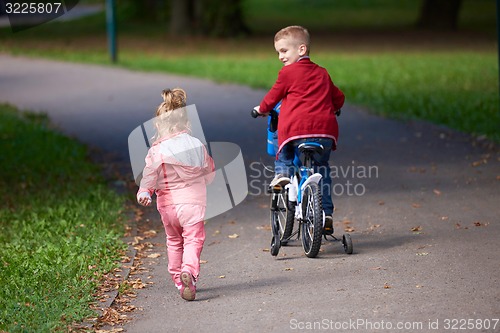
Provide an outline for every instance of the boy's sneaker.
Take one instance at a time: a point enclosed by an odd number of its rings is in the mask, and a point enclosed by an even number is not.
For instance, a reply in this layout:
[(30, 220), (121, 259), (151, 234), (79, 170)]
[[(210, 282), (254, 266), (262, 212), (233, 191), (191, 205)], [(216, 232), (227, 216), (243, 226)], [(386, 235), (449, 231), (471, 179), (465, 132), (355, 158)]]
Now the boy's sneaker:
[(181, 297), (185, 300), (189, 301), (193, 301), (195, 299), (196, 293), (195, 281), (190, 272), (184, 271), (183, 273), (182, 271), (180, 278), (181, 278), (181, 282), (182, 284), (180, 290)]
[(274, 178), (271, 182), (269, 186), (272, 188), (279, 185), (279, 186), (283, 186), (289, 183), (290, 182), (290, 178), (289, 177), (282, 174), (276, 174)]
[(333, 235), (334, 231), (333, 226), (333, 217), (330, 215), (326, 215), (325, 218), (325, 223), (323, 233), (326, 235)]

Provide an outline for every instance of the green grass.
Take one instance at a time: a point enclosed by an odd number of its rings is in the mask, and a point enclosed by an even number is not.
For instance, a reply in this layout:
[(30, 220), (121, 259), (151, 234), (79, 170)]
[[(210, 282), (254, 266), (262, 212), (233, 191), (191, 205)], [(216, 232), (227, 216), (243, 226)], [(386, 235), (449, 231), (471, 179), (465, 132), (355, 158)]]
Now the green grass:
[(93, 302), (97, 284), (102, 274), (116, 268), (119, 252), (124, 248), (120, 238), (122, 234), (120, 222), (123, 200), (106, 187), (98, 168), (87, 160), (87, 152), (84, 146), (51, 130), (45, 117), (27, 113), (20, 113), (10, 106), (0, 104), (0, 208), (0, 266), (0, 331), (15, 332), (43, 332), (66, 331), (72, 324), (95, 314), (89, 307), (89, 303)]
[[(366, 106), (376, 113), (401, 119), (424, 119), (475, 135), (483, 135), (500, 142), (500, 125), (495, 6), (494, 0), (464, 0), (459, 25), (463, 33), (441, 34), (411, 30), (418, 14), (420, 0), (314, 0), (305, 6), (303, 0), (243, 0), (245, 16), (250, 27), (259, 36), (227, 40), (192, 38), (169, 38), (166, 34), (166, 24), (138, 22), (119, 15), (119, 66), (136, 70), (173, 73), (208, 78), (220, 82), (233, 82), (268, 89), (273, 83), (281, 66), (272, 47), (272, 38), (276, 30), (288, 24), (303, 24), (313, 31), (312, 60), (331, 71), (334, 80), (347, 96), (347, 102)], [(101, 14), (73, 22), (48, 24), (16, 34), (0, 29), (0, 52), (23, 55), (48, 57), (61, 60), (104, 64), (109, 63), (106, 47), (104, 16)]]

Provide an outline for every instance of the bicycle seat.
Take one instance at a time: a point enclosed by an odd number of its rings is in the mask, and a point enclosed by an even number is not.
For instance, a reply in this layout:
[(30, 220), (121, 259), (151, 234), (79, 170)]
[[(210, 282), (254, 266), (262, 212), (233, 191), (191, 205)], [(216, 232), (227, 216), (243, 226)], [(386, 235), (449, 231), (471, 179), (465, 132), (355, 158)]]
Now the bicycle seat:
[(322, 154), (324, 150), (324, 148), (321, 144), (313, 142), (307, 142), (300, 144), (298, 147), (298, 149), (300, 153), (305, 153), (307, 152), (315, 154), (314, 153)]

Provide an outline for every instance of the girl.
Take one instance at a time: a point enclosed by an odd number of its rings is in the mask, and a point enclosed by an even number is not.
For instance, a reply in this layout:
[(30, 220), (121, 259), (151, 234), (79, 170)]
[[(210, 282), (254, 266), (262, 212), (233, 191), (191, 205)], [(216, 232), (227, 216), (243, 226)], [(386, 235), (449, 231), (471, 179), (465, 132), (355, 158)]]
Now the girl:
[(166, 234), (168, 261), (168, 270), (183, 299), (191, 301), (195, 299), (196, 289), (195, 285), (199, 275), (200, 267), (200, 257), (205, 238), (204, 219), (206, 204), (206, 185), (212, 181), (215, 175), (214, 168), (214, 163), (201, 141), (190, 135), (190, 126), (186, 109), (186, 92), (179, 88), (163, 90), (162, 95), (164, 101), (157, 108), (155, 121), (156, 133), (153, 139), (154, 143), (149, 150), (146, 159), (146, 163), (137, 196), (138, 203), (145, 206), (150, 206), (152, 202), (151, 195), (156, 192), (157, 200), (157, 208), (161, 216)]

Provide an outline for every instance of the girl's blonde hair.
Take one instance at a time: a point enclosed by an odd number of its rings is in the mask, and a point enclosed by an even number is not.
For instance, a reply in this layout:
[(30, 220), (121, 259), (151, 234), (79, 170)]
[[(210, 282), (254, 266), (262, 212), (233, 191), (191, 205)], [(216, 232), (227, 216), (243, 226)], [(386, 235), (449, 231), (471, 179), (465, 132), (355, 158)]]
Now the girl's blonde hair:
[(153, 141), (170, 134), (177, 133), (183, 131), (190, 131), (190, 127), (186, 107), (187, 94), (182, 88), (176, 88), (163, 90), (161, 94), (163, 101), (158, 107), (156, 111), (155, 126), (156, 124), (157, 132), (153, 140)]

